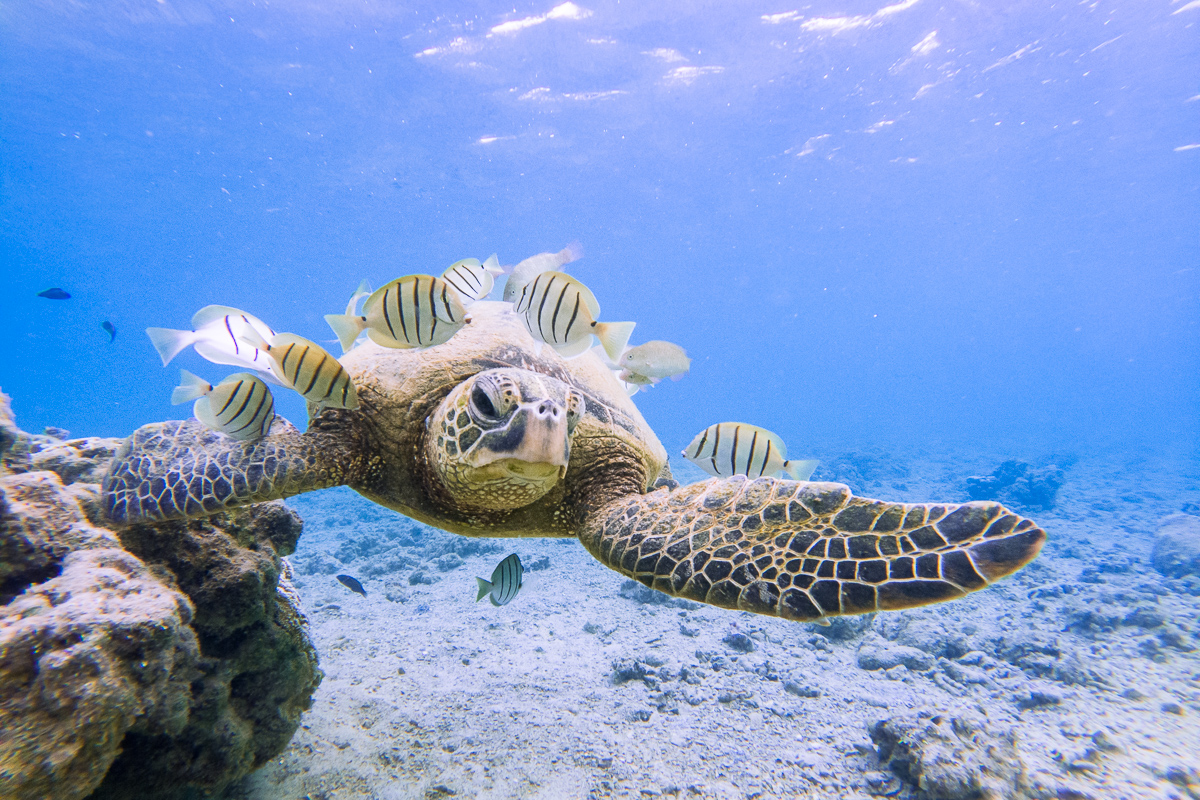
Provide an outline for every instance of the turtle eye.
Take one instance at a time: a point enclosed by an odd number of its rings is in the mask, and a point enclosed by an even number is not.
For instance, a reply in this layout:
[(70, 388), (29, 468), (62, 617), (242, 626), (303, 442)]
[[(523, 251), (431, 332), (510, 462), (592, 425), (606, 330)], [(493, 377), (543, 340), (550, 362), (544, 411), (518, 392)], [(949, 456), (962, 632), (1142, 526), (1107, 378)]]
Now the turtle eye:
[(499, 416), (487, 392), (481, 386), (477, 385), (473, 389), (471, 395), (471, 402), (477, 412), (484, 417), (495, 418)]
[(568, 430), (573, 432), (575, 426), (581, 417), (584, 409), (584, 402), (583, 398), (579, 393), (572, 391), (569, 395), (567, 401), (567, 412)]

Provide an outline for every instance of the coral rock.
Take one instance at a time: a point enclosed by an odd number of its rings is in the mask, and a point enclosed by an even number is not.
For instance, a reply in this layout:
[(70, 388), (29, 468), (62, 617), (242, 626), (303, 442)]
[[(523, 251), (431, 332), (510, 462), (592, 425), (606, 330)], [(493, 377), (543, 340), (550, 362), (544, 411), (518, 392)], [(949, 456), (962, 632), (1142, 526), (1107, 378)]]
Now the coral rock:
[(192, 607), (185, 596), (160, 582), (143, 562), (122, 549), (114, 534), (86, 524), (81, 510), (52, 473), (40, 472), (0, 478), (0, 546), (3, 550), (5, 605), (0, 606), (0, 726), (6, 740), (0, 759), (0, 773), (5, 777), (5, 798), (74, 798), (86, 796), (99, 784), (121, 750), (124, 737), (135, 731), (151, 736), (176, 735), (187, 723), (192, 679), (198, 674), (199, 646), (190, 626)]
[(15, 427), (6, 396), (0, 394), (0, 732), (0, 797), (108, 800), (154, 797), (165, 800), (219, 793), (284, 750), (322, 677), (287, 564), (301, 530), (300, 518), (280, 503), (266, 503), (203, 520), (132, 526), (116, 531), (103, 528), (97, 487), (119, 440), (58, 438), (24, 433)]

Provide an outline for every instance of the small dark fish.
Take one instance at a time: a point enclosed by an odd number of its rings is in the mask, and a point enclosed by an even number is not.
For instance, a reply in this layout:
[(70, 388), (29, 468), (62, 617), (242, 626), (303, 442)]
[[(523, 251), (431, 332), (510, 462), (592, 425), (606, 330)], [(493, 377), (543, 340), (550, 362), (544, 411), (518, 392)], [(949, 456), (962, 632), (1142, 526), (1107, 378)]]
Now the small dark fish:
[(36, 296), (54, 300), (63, 300), (71, 298), (71, 295), (62, 289), (57, 287), (54, 287), (41, 292)]
[(110, 343), (115, 342), (116, 328), (110, 321), (106, 320), (101, 324), (101, 328), (110, 335)]
[(341, 574), (336, 576), (336, 579), (352, 591), (357, 593), (365, 597), (367, 593), (361, 583), (355, 578), (349, 575)]
[(490, 600), (494, 606), (501, 606), (512, 600), (521, 588), (524, 569), (518, 555), (513, 553), (500, 562), (493, 572), (490, 582), (481, 578), (477, 578), (478, 586), (477, 602), (490, 594)]

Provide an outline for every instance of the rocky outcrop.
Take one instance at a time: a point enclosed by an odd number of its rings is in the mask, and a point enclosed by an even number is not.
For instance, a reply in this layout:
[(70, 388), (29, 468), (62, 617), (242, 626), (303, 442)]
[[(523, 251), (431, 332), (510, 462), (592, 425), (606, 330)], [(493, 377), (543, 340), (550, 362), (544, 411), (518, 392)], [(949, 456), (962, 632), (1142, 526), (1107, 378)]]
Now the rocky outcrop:
[(1053, 464), (1038, 468), (1021, 461), (1011, 460), (1003, 462), (990, 476), (972, 476), (965, 479), (968, 496), (973, 500), (998, 500), (1004, 504), (1020, 508), (1048, 510), (1054, 508), (1058, 491), (1065, 481), (1063, 469)]
[[(293, 551), (302, 527), (298, 517), (279, 503), (262, 504), (207, 519), (110, 529), (95, 524), (97, 486), (118, 440), (68, 439), (26, 434), (13, 425), (6, 398), (0, 395), (0, 711), (5, 746), (0, 751), (3, 798), (179, 798), (219, 792), (284, 750), (322, 677), (284, 557)], [(94, 501), (89, 516), (80, 502)]]
[(1169, 577), (1181, 578), (1187, 575), (1200, 575), (1200, 516), (1183, 513), (1168, 515), (1161, 522), (1155, 540), (1152, 553), (1152, 563), (1156, 570)]
[(1025, 789), (1025, 768), (1016, 750), (1014, 734), (1011, 729), (993, 730), (982, 717), (970, 713), (938, 715), (922, 712), (878, 721), (870, 730), (871, 739), (877, 745), (880, 762), (888, 766), (895, 775), (918, 791), (918, 797), (934, 800), (1006, 800), (1029, 797)]
[(199, 675), (200, 649), (192, 628), (192, 606), (186, 596), (164, 583), (140, 560), (124, 550), (113, 532), (91, 526), (53, 473), (35, 472), (0, 478), (0, 540), (3, 544), (4, 605), (0, 606), (0, 730), (4, 731), (5, 746), (0, 749), (0, 773), (5, 779), (5, 798), (81, 798), (101, 783), (130, 732), (169, 737), (179, 734), (188, 722), (192, 680)]

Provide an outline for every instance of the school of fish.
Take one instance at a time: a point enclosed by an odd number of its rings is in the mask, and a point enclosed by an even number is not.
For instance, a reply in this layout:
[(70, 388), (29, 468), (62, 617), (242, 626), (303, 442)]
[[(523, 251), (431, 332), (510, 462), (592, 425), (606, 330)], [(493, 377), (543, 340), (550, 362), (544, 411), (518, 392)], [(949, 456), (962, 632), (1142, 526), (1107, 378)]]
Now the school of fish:
[[(504, 269), (495, 254), (483, 261), (471, 257), (454, 262), (439, 275), (411, 274), (391, 281), (373, 291), (365, 280), (353, 293), (343, 313), (325, 317), (346, 354), (364, 335), (379, 346), (402, 349), (435, 347), (448, 341), (470, 321), (470, 305), (488, 298), (500, 277), (507, 275), (502, 293), (533, 337), (565, 358), (576, 358), (591, 349), (631, 396), (669, 378), (678, 381), (690, 370), (691, 360), (681, 346), (657, 339), (629, 347), (635, 322), (601, 322), (599, 302), (585, 284), (561, 270), (584, 255), (577, 241), (559, 251), (540, 253)], [(194, 314), (190, 331), (148, 327), (147, 333), (165, 366), (188, 346), (209, 362), (245, 369), (214, 385), (186, 371), (172, 398), (174, 404), (194, 400), (193, 413), (205, 425), (241, 441), (253, 441), (269, 433), (275, 414), (269, 383), (294, 390), (316, 408), (358, 408), (354, 382), (335, 357), (317, 343), (290, 333), (279, 333), (258, 318), (237, 308), (210, 304)], [(809, 480), (818, 463), (814, 460), (788, 460), (785, 445), (776, 434), (748, 423), (721, 422), (710, 426), (697, 435), (681, 455), (715, 477), (785, 475), (795, 480)], [(491, 582), (480, 580), (480, 599), (500, 581), (502, 603), (512, 599), (520, 585), (520, 563), (515, 554), (499, 566)], [(40, 294), (56, 300), (70, 296), (56, 287)], [(105, 330), (115, 339), (115, 330), (106, 322)]]

